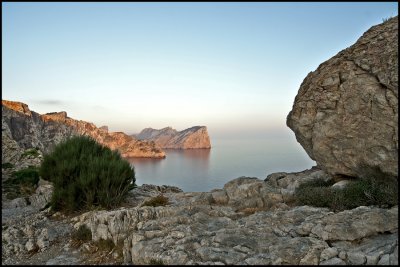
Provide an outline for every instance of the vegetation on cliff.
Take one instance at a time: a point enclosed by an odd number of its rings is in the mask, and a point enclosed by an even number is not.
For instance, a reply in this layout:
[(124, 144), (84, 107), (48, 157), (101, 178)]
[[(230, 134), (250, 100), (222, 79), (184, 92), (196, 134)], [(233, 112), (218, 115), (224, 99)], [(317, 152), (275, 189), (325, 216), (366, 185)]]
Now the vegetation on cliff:
[[(11, 177), (3, 182), (4, 191), (8, 199), (13, 199), (19, 197), (31, 195), (35, 190), (37, 186), (39, 181), (39, 176), (37, 167), (30, 166), (30, 167), (16, 171), (12, 172)], [(11, 164), (6, 164), (7, 168), (10, 168)]]
[(105, 208), (110, 208), (118, 206), (125, 198), (128, 192), (135, 187), (135, 174), (134, 170), (127, 161), (122, 159), (119, 153), (99, 144), (91, 138), (86, 136), (75, 136), (57, 145), (53, 151), (49, 154), (45, 155), (39, 173), (42, 178), (51, 182), (54, 184), (54, 191), (51, 202), (53, 210), (72, 211), (90, 209), (97, 206)]
[(318, 207), (327, 207), (335, 211), (340, 211), (348, 209), (352, 209), (361, 206), (378, 206), (387, 208), (398, 205), (398, 187), (396, 179), (386, 179), (381, 177), (377, 178), (373, 176), (370, 176), (365, 178), (352, 181), (346, 186), (343, 188), (335, 188), (330, 186), (334, 183), (332, 181), (326, 182), (322, 180), (315, 180), (301, 184), (296, 190), (295, 194), (296, 200), (298, 205), (308, 205)]

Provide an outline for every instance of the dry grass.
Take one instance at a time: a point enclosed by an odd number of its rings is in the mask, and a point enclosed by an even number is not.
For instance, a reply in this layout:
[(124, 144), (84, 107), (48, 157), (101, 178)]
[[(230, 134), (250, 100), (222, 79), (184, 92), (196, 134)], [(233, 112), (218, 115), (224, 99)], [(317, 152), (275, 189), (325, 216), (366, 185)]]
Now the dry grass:
[[(94, 242), (90, 242), (88, 245), (89, 249), (86, 253), (87, 257), (84, 263), (92, 265), (105, 265), (103, 264), (112, 265), (121, 265), (123, 262), (123, 242), (119, 242), (116, 246), (111, 239), (103, 240), (105, 239), (101, 239)], [(117, 255), (115, 258), (115, 254)]]
[(168, 204), (169, 204), (169, 202), (168, 198), (161, 194), (157, 196), (152, 198), (151, 199), (144, 202), (141, 206), (141, 207), (146, 206), (150, 206), (155, 207), (160, 206), (164, 206)]
[(245, 214), (245, 216), (248, 216), (253, 214), (259, 211), (261, 211), (265, 210), (265, 208), (255, 207), (249, 207), (242, 209), (238, 210), (238, 212), (241, 212)]

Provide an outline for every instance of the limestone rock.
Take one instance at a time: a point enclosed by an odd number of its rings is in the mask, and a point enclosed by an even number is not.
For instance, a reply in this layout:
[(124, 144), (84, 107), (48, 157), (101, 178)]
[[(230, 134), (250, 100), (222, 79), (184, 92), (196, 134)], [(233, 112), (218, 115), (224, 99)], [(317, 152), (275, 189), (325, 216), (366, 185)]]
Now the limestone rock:
[(53, 191), (53, 184), (44, 180), (40, 179), (39, 181), (39, 185), (34, 194), (30, 196), (29, 195), (29, 199), (30, 205), (31, 205), (36, 208), (41, 209), (43, 208), (50, 202)]
[(31, 214), (23, 213), (20, 215), (16, 215), (8, 220), (2, 222), (3, 226), (2, 233), (2, 249), (5, 256), (11, 256), (37, 250), (46, 251), (54, 241), (60, 238), (65, 238), (66, 234), (71, 231), (71, 226), (70, 226), (64, 222), (54, 221), (49, 220), (44, 212), (36, 212)]
[[(123, 252), (125, 264), (148, 264), (150, 260), (161, 259), (164, 264), (194, 264), (198, 265), (209, 264), (302, 264), (325, 265), (336, 264), (397, 263), (397, 244), (396, 233), (387, 234), (388, 231), (396, 231), (397, 217), (397, 207), (388, 210), (371, 207), (367, 207), (336, 213), (331, 212), (327, 209), (304, 206), (292, 208), (288, 210), (268, 211), (260, 211), (248, 216), (238, 216), (231, 205), (203, 204), (193, 201), (175, 201), (174, 204), (163, 207), (144, 207), (122, 208), (112, 211), (92, 211), (74, 218), (76, 228), (85, 223), (91, 230), (93, 239), (110, 238), (116, 243), (123, 241), (124, 245)], [(347, 225), (340, 235), (335, 234), (329, 238), (329, 246), (323, 235), (313, 234), (319, 228), (334, 232), (343, 225)], [(362, 223), (364, 228), (371, 229), (366, 231), (359, 229), (356, 238), (357, 242), (353, 242), (352, 231), (354, 227), (362, 228), (356, 223)], [(241, 179), (234, 182), (241, 185), (254, 184), (253, 179)], [(184, 197), (185, 193), (181, 192), (175, 193), (166, 193), (171, 198)], [(378, 213), (382, 216), (389, 226), (379, 222)], [(193, 193), (190, 198), (200, 195)], [(345, 232), (351, 236), (346, 237)], [(349, 255), (344, 257), (339, 255)]]
[(14, 101), (2, 100), (2, 105), (4, 105), (11, 109), (24, 114), (30, 116), (32, 115), (30, 110), (27, 104), (25, 104), (21, 102)]
[[(282, 198), (275, 197), (288, 188), (294, 188), (302, 183), (319, 177), (329, 179), (324, 172), (316, 168), (302, 172), (294, 173), (282, 173), (269, 175), (267, 181), (249, 177), (240, 177), (229, 182), (221, 189), (217, 189), (210, 192), (182, 192), (179, 188), (167, 186), (143, 185), (133, 189), (131, 198), (144, 199), (163, 193), (171, 202), (165, 206), (152, 207), (133, 204), (129, 201), (122, 207), (112, 210), (93, 210), (72, 218), (65, 218), (63, 223), (48, 217), (45, 212), (4, 219), (5, 209), (2, 210), (2, 248), (6, 259), (32, 251), (46, 251), (61, 238), (68, 238), (72, 227), (76, 229), (85, 224), (92, 232), (92, 240), (109, 239), (122, 246), (122, 256), (125, 264), (148, 264), (158, 259), (164, 264), (201, 265), (218, 265), (222, 264), (235, 265), (249, 264), (270, 265), (291, 264), (298, 265), (398, 264), (398, 206), (387, 209), (372, 207), (359, 207), (355, 209), (338, 212), (332, 212), (327, 209), (307, 206), (289, 207), (278, 209), (268, 203), (282, 204)], [(63, 253), (47, 260), (47, 264), (62, 264), (69, 260), (70, 254)], [(38, 191), (43, 192), (41, 188), (50, 184), (40, 180)], [(238, 208), (256, 208), (253, 212), (245, 213)], [(87, 242), (80, 250), (85, 250), (89, 246)], [(110, 251), (109, 257), (113, 257), (114, 252)]]
[(68, 117), (66, 111), (58, 112), (54, 112), (41, 115), (33, 111), (30, 111), (27, 105), (19, 102), (2, 100), (2, 137), (4, 141), (2, 143), (2, 162), (18, 163), (23, 151), (29, 148), (38, 148), (42, 153), (46, 153), (50, 152), (54, 145), (74, 135), (86, 135), (90, 136), (100, 143), (111, 148), (119, 151), (123, 157), (141, 157), (164, 158), (166, 153), (153, 142), (143, 141), (138, 140), (121, 132), (109, 133), (107, 128), (98, 129), (93, 123), (73, 119)]
[(133, 135), (140, 140), (149, 140), (153, 141), (161, 147), (163, 148), (176, 149), (190, 149), (207, 148), (211, 148), (210, 139), (207, 130), (206, 126), (195, 126), (178, 132), (170, 127), (168, 127), (158, 130), (150, 128), (146, 128), (137, 135)]
[(362, 177), (376, 168), (382, 173), (397, 177), (398, 173), (398, 17), (396, 16), (381, 24), (371, 27), (356, 43), (320, 65), (316, 70), (308, 74), (302, 83), (294, 102), (293, 107), (287, 117), (287, 125), (294, 131), (297, 140), (303, 147), (311, 158), (316, 161), (321, 168), (331, 174), (340, 174), (355, 177)]

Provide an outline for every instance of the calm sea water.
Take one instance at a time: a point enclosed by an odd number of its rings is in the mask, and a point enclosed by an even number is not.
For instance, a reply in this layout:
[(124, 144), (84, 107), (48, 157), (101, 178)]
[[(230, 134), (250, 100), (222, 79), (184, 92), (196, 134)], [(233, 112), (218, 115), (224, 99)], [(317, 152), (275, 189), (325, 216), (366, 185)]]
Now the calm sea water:
[(222, 188), (225, 183), (240, 176), (256, 177), (264, 180), (268, 174), (282, 171), (286, 172), (301, 171), (310, 168), (317, 164), (309, 158), (304, 150), (296, 141), (294, 137), (290, 139), (277, 137), (266, 139), (248, 139), (212, 140), (212, 149), (166, 150), (166, 159), (129, 158), (129, 162), (135, 167), (136, 179), (136, 185), (148, 184), (163, 185), (171, 185), (176, 186), (187, 192), (205, 192), (217, 188)]

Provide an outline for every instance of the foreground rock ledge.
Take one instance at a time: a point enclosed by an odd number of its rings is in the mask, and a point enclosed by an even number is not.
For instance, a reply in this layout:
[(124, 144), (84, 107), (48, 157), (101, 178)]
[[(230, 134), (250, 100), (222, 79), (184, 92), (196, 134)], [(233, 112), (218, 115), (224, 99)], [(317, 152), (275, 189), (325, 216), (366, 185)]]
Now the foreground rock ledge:
[[(86, 264), (88, 255), (73, 254), (69, 251), (62, 251), (57, 255), (44, 257), (54, 244), (62, 244), (67, 248), (71, 230), (85, 224), (92, 231), (92, 240), (110, 239), (116, 244), (124, 244), (121, 261), (127, 264), (148, 264), (158, 259), (164, 264), (261, 264), (266, 265), (275, 264), (398, 264), (398, 206), (388, 209), (373, 207), (361, 207), (336, 213), (324, 208), (304, 206), (292, 207), (288, 205), (295, 189), (302, 183), (315, 179), (332, 179), (325, 172), (317, 168), (296, 173), (276, 173), (269, 175), (265, 181), (250, 177), (240, 177), (229, 182), (221, 189), (216, 189), (209, 192), (183, 192), (179, 188), (166, 186), (143, 185), (133, 190), (124, 207), (109, 211), (93, 211), (61, 221), (47, 218), (46, 211), (31, 210), (24, 213), (22, 209), (28, 209), (27, 203), (14, 202), (18, 209), (3, 204), (2, 261), (7, 264), (24, 264), (23, 255), (39, 247), (39, 252), (29, 257), (29, 264), (58, 264), (73, 260), (74, 264)], [(169, 205), (158, 207), (140, 206), (147, 200), (161, 193), (169, 199)], [(48, 196), (46, 192), (47, 197), (33, 202), (36, 207), (43, 207)], [(89, 245), (82, 245), (79, 250), (85, 249)], [(19, 209), (19, 215), (10, 216)], [(41, 186), (47, 188), (47, 183)]]
[(315, 71), (308, 74), (301, 85), (294, 102), (292, 110), (287, 117), (287, 124), (295, 133), (297, 141), (303, 146), (309, 156), (330, 174), (339, 174), (357, 177), (364, 177), (374, 171), (388, 174), (398, 177), (398, 17), (396, 16), (381, 24), (370, 28), (356, 43), (320, 65)]
[[(335, 213), (327, 209), (306, 206), (290, 207), (286, 204), (299, 184), (315, 179), (330, 179), (324, 171), (315, 168), (299, 173), (278, 173), (270, 175), (266, 181), (249, 177), (241, 177), (227, 183), (223, 188), (201, 193), (169, 191), (162, 193), (169, 198), (170, 204), (163, 207), (140, 207), (140, 202), (136, 207), (107, 211), (99, 211), (89, 212), (73, 219), (75, 229), (85, 223), (91, 230), (93, 239), (112, 239), (115, 243), (124, 242), (123, 255), (125, 263), (147, 264), (152, 260), (160, 260), (165, 264), (326, 264), (396, 264), (398, 260), (398, 206), (388, 209), (372, 207), (362, 207)], [(155, 187), (144, 186), (134, 190), (134, 195), (147, 198), (159, 194), (160, 190)]]

